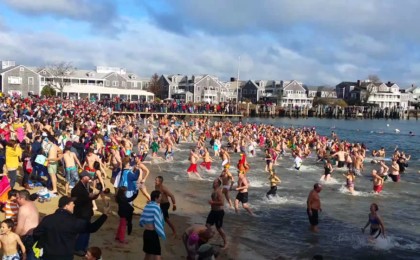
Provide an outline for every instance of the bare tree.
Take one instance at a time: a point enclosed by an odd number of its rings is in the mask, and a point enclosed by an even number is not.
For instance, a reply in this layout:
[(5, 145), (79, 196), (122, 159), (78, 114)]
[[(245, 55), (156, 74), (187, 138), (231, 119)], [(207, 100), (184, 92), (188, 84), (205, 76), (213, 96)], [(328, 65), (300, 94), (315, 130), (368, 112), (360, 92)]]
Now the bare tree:
[(64, 78), (68, 78), (76, 69), (72, 64), (71, 62), (60, 62), (58, 63), (50, 64), (44, 67), (45, 70), (51, 75), (52, 79), (52, 84), (49, 86), (51, 87), (59, 92), (60, 92), (60, 96), (63, 97), (63, 90), (65, 86), (71, 84), (70, 80)]
[(159, 80), (159, 77), (157, 73), (155, 73), (152, 77), (149, 86), (148, 91), (153, 93), (156, 96), (160, 96), (160, 92), (161, 88)]
[[(370, 96), (376, 92), (377, 92), (377, 87), (376, 85), (379, 81), (375, 82), (371, 82), (366, 85), (365, 88), (363, 88), (361, 93), (362, 97), (362, 99), (365, 104), (368, 103)], [(363, 91), (363, 96), (362, 94)]]
[(368, 75), (368, 80), (373, 83), (377, 83), (380, 82), (380, 78), (375, 74), (372, 74)]

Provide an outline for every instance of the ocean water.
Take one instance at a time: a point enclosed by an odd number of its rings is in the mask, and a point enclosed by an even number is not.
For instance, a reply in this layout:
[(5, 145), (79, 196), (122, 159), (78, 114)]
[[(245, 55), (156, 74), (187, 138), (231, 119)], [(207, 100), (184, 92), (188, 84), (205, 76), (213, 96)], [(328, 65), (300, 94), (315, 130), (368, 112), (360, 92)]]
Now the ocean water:
[[(266, 199), (265, 194), (269, 189), (268, 176), (264, 169), (263, 151), (258, 151), (256, 157), (247, 157), (251, 167), (247, 177), (250, 181), (249, 202), (256, 216), (251, 218), (241, 207), (238, 215), (226, 205), (223, 227), (228, 236), (229, 254), (238, 259), (311, 259), (314, 254), (324, 255), (324, 259), (420, 259), (420, 205), (417, 200), (420, 194), (420, 166), (420, 122), (396, 120), (338, 120), (316, 119), (247, 119), (243, 122), (264, 123), (288, 127), (316, 127), (319, 133), (329, 136), (333, 130), (343, 139), (366, 144), (369, 150), (385, 147), (390, 156), (396, 145), (402, 150), (413, 156), (400, 183), (386, 182), (382, 193), (378, 195), (373, 194), (370, 173), (371, 169), (378, 166), (370, 164), (370, 159), (366, 160), (364, 176), (356, 178), (355, 195), (349, 194), (344, 186), (345, 179), (342, 175), (344, 170), (333, 171), (333, 179), (326, 183), (320, 195), (323, 210), (320, 214), (319, 234), (313, 234), (308, 230), (309, 226), (306, 213), (306, 199), (315, 182), (319, 182), (323, 171), (323, 163), (316, 163), (314, 155), (304, 160), (300, 172), (294, 169), (292, 156), (288, 154), (278, 160), (279, 166), (274, 167), (282, 182), (278, 187), (277, 198)], [(186, 171), (189, 165), (188, 150), (195, 145), (191, 143), (181, 143), (178, 147), (180, 151), (175, 152), (175, 161), (168, 163), (152, 164), (151, 168), (159, 167), (159, 171), (176, 196), (179, 207), (176, 214), (190, 216), (193, 223), (204, 223), (210, 208), (207, 202), (212, 191), (212, 182), (220, 173), (222, 169), (220, 158), (214, 162), (211, 171), (200, 170), (203, 180), (187, 176)], [(369, 207), (373, 201), (379, 205), (379, 213), (384, 222), (387, 233), (385, 240), (381, 238), (369, 243), (367, 234), (362, 234), (360, 229), (367, 222)], [(237, 177), (235, 166), (239, 158), (239, 154), (232, 154), (231, 172)], [(217, 233), (212, 243), (221, 244), (220, 238)], [(235, 200), (236, 192), (231, 192), (231, 199)], [(419, 135), (409, 136), (409, 130)]]

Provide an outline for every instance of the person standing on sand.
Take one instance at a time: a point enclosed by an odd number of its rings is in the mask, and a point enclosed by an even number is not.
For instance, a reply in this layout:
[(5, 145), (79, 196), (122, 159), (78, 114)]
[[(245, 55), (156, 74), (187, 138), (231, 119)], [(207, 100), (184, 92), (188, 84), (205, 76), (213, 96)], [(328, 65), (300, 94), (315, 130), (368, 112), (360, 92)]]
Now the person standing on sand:
[(63, 153), (61, 149), (55, 144), (52, 142), (54, 141), (52, 137), (47, 137), (48, 147), (49, 147), (48, 152), (48, 173), (51, 179), (52, 185), (52, 192), (57, 195), (58, 195), (57, 184), (57, 173), (58, 163), (63, 157)]
[(80, 170), (82, 167), (75, 153), (70, 151), (70, 147), (66, 146), (64, 149), (63, 157), (65, 165), (65, 176), (66, 180), (65, 187), (65, 195), (69, 195), (69, 189), (72, 189), (79, 180), (79, 179), (77, 167), (78, 165)]
[(165, 222), (169, 225), (173, 233), (173, 236), (176, 237), (176, 231), (175, 227), (169, 218), (169, 213), (170, 203), (168, 197), (170, 197), (173, 205), (173, 211), (176, 211), (176, 203), (174, 195), (168, 190), (166, 186), (163, 185), (163, 177), (161, 176), (157, 176), (155, 180), (155, 190), (158, 190), (161, 194), (160, 207), (162, 211), (164, 218)]
[(211, 210), (207, 218), (206, 223), (207, 228), (209, 228), (214, 225), (215, 225), (217, 230), (222, 238), (224, 243), (222, 249), (226, 249), (227, 247), (227, 241), (226, 236), (222, 228), (223, 224), (224, 212), (223, 206), (224, 208), (224, 203), (223, 196), (221, 188), (222, 182), (219, 178), (218, 178), (213, 181), (213, 191), (211, 195), (211, 200), (209, 200), (209, 204), (211, 205)]
[(160, 191), (156, 190), (151, 192), (151, 201), (145, 206), (139, 222), (140, 226), (145, 228), (143, 235), (143, 251), (145, 254), (145, 260), (161, 260), (161, 248), (159, 238), (160, 236), (164, 241), (166, 238), (164, 227), (164, 221), (162, 211), (158, 204), (161, 202), (162, 195)]
[(78, 233), (95, 233), (104, 224), (107, 218), (110, 213), (110, 209), (109, 205), (104, 207), (103, 214), (96, 220), (92, 223), (79, 218), (73, 214), (75, 206), (74, 202), (75, 198), (64, 196), (59, 199), (58, 208), (54, 213), (44, 217), (41, 222), (34, 230), (34, 237), (38, 240), (38, 245), (44, 249), (44, 253), (41, 259), (48, 260), (60, 260), (73, 259), (73, 253)]
[(3, 258), (1, 259), (10, 260), (17, 260), (21, 259), (19, 254), (18, 252), (18, 248), (19, 246), (22, 252), (22, 259), (26, 259), (26, 249), (22, 242), (20, 238), (17, 234), (13, 232), (14, 222), (10, 219), (6, 219), (1, 222), (0, 242), (3, 253)]
[[(90, 222), (92, 217), (94, 214), (93, 209), (93, 205), (92, 201), (98, 198), (101, 192), (95, 188), (97, 187), (92, 187), (92, 192), (89, 184), (91, 177), (90, 172), (84, 171), (80, 174), (80, 180), (71, 191), (71, 197), (75, 198), (74, 205), (74, 216), (87, 222)], [(88, 247), (90, 238), (90, 233), (85, 232), (79, 234), (76, 241), (75, 248), (75, 254), (79, 256), (84, 256)]]
[(318, 183), (317, 182), (314, 186), (313, 190), (309, 193), (307, 201), (307, 213), (309, 220), (311, 226), (310, 229), (312, 232), (317, 232), (319, 231), (318, 226), (319, 221), (318, 220), (318, 212), (322, 211), (321, 206), (319, 195), (322, 189), (322, 185)]
[(239, 202), (243, 203), (242, 204), (242, 207), (252, 216), (254, 215), (249, 207), (248, 200), (248, 191), (249, 183), (243, 171), (239, 171), (238, 175), (238, 185), (236, 189), (238, 193), (236, 197), (234, 207), (235, 205), (235, 212), (238, 213)]
[(38, 227), (39, 221), (39, 215), (38, 210), (35, 205), (30, 199), (30, 193), (26, 190), (22, 190), (17, 193), (16, 199), (19, 206), (17, 225), (15, 229), (15, 233), (21, 236), (22, 241), (26, 249), (27, 260), (31, 260), (36, 259), (32, 248), (34, 243), (33, 232), (34, 228)]

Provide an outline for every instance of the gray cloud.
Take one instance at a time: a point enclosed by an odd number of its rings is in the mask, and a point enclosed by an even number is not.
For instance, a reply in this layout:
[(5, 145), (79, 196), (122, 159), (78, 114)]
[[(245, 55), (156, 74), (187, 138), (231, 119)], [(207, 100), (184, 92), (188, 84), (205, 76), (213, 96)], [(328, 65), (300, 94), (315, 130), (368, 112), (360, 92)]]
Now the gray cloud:
[(83, 0), (4, 0), (3, 2), (14, 9), (29, 16), (37, 16), (41, 15), (50, 16), (60, 19), (68, 19), (86, 22), (92, 25), (92, 30), (103, 33), (117, 32), (123, 28), (123, 23), (118, 14), (117, 6), (114, 1), (108, 0), (95, 1)]
[(0, 31), (8, 31), (10, 29), (8, 25), (7, 25), (2, 17), (0, 17)]
[[(392, 57), (393, 53), (388, 45), (372, 37), (349, 34), (345, 37), (328, 42), (330, 35), (313, 38), (312, 41), (302, 42), (297, 38), (300, 46), (296, 48), (293, 39), (289, 41), (263, 35), (256, 37), (250, 34), (216, 35), (199, 32), (180, 34), (164, 30), (146, 21), (127, 20), (127, 30), (122, 32), (118, 37), (104, 41), (99, 35), (78, 40), (52, 32), (42, 32), (38, 31), (21, 33), (17, 31), (0, 31), (0, 58), (15, 60), (21, 64), (38, 66), (57, 61), (69, 61), (79, 68), (93, 69), (95, 65), (117, 66), (124, 67), (143, 77), (151, 77), (152, 73), (165, 74), (213, 74), (225, 80), (237, 76), (238, 59), (240, 55), (240, 78), (244, 80), (252, 79), (299, 80), (309, 85), (318, 85), (323, 84), (334, 85), (343, 80), (354, 80), (363, 78), (372, 73), (378, 74), (381, 79), (395, 81), (407, 86), (420, 77), (418, 61), (419, 51), (414, 49), (409, 52), (406, 46), (402, 45), (398, 51), (400, 56), (392, 62), (381, 63), (380, 55)], [(294, 32), (290, 38), (296, 37)]]
[[(181, 0), (162, 0), (165, 4), (171, 6), (171, 10), (162, 9), (161, 5), (154, 7), (152, 2), (148, 2), (148, 9), (159, 25), (166, 29), (181, 33), (187, 28), (218, 34), (227, 34), (248, 32), (252, 30), (276, 32), (288, 30), (291, 25), (296, 27), (296, 24), (316, 26), (339, 32), (347, 30), (376, 35), (378, 36), (382, 34), (391, 35), (398, 29), (398, 36), (402, 33), (409, 38), (413, 33), (412, 29), (416, 27), (417, 11), (420, 6), (420, 1), (410, 0), (397, 2), (390, 0), (375, 0), (367, 1), (359, 0), (347, 1), (313, 0), (290, 1), (286, 0), (264, 0), (260, 1), (248, 0), (203, 0), (199, 1)], [(164, 15), (173, 19), (162, 20)]]

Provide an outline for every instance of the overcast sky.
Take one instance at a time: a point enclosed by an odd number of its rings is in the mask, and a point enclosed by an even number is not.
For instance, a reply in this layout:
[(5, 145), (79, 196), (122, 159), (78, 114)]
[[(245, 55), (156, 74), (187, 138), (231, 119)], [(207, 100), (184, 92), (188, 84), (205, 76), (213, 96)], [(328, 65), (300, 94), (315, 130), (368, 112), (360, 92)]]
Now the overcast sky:
[(395, 1), (391, 0), (257, 0), (127, 0), (121, 1), (101, 0), (0, 0), (0, 60), (15, 60), (20, 64), (38, 66), (48, 63), (70, 60), (79, 69), (92, 69), (97, 65), (123, 67), (143, 77), (150, 77), (153, 73), (164, 74), (213, 74), (224, 80), (236, 76), (239, 64), (241, 80), (255, 79), (298, 80), (308, 85), (335, 85), (342, 81), (353, 81), (366, 78), (370, 74), (377, 74), (381, 80), (397, 82), (402, 88), (417, 83), (420, 78), (420, 36), (418, 12), (420, 8), (420, 1), (414, 0)]

